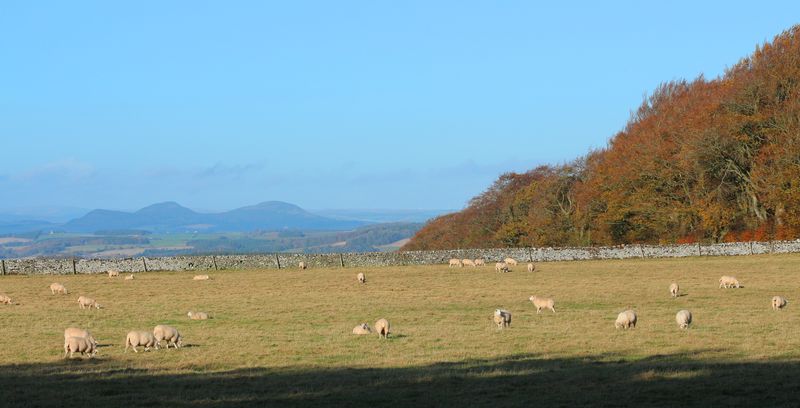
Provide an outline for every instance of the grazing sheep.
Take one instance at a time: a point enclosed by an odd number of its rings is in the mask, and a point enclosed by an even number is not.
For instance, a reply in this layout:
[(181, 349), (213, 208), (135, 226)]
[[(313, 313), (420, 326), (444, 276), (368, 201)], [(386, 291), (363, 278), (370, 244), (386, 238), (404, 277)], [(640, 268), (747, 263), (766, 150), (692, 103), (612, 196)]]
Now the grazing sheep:
[(372, 330), (371, 329), (367, 323), (362, 323), (354, 328), (352, 332), (353, 334), (358, 335), (362, 335), (371, 334)]
[(125, 352), (127, 352), (129, 345), (133, 350), (134, 352), (138, 353), (137, 346), (143, 346), (145, 349), (145, 351), (149, 351), (150, 348), (153, 347), (157, 350), (159, 349), (159, 345), (153, 333), (146, 331), (130, 331), (127, 335), (125, 343)]
[(66, 294), (68, 293), (66, 288), (65, 287), (65, 286), (60, 283), (52, 283), (50, 286), (51, 294), (55, 294), (57, 293), (62, 294)]
[(476, 266), (473, 260), (469, 259), (463, 259), (462, 261), (462, 265), (465, 266), (469, 266), (474, 267)]
[(380, 338), (388, 338), (388, 336), (390, 332), (390, 325), (389, 323), (386, 319), (382, 318), (375, 322), (375, 331), (378, 333)]
[(13, 304), (12, 299), (8, 296), (4, 294), (0, 294), (0, 304), (4, 304), (11, 305)]
[(89, 298), (84, 296), (80, 296), (77, 301), (81, 309), (89, 308), (89, 309), (93, 308), (100, 309), (101, 305), (97, 303), (95, 299)]
[(182, 337), (178, 330), (170, 326), (164, 325), (156, 325), (153, 331), (153, 335), (158, 345), (163, 340), (167, 342), (166, 348), (168, 349), (171, 343), (176, 349), (182, 346)]
[(209, 315), (207, 313), (203, 312), (195, 312), (189, 311), (187, 314), (190, 319), (195, 320), (205, 320), (209, 319)]
[(496, 272), (501, 272), (506, 273), (504, 272), (509, 272), (509, 269), (507, 264), (503, 262), (497, 262), (499, 263), (495, 263), (495, 268)]
[(511, 323), (511, 313), (504, 309), (496, 309), (493, 314), (493, 320), (496, 325), (500, 328), (509, 327)]
[(509, 257), (507, 258), (506, 258), (502, 261), (504, 262), (510, 266), (517, 266), (518, 262), (514, 259)]
[(474, 265), (477, 266), (485, 266), (485, 260), (480, 258), (474, 260)]
[(636, 313), (632, 310), (627, 310), (620, 313), (617, 318), (615, 322), (615, 328), (617, 329), (622, 328), (626, 329), (631, 328), (635, 328), (637, 321), (637, 317)]
[(669, 287), (669, 291), (672, 297), (678, 297), (679, 291), (679, 285), (676, 283), (671, 283)]
[(772, 306), (773, 310), (777, 310), (782, 309), (786, 306), (787, 306), (788, 302), (784, 297), (780, 296), (774, 296), (772, 299)]
[(107, 272), (109, 277), (119, 277), (119, 271), (114, 270), (110, 270)]
[(681, 329), (688, 329), (690, 324), (692, 323), (692, 315), (690, 311), (686, 310), (680, 310), (676, 315), (676, 321)]
[(554, 304), (554, 300), (551, 298), (546, 298), (534, 296), (529, 296), (529, 300), (533, 303), (537, 310), (537, 315), (541, 309), (548, 309), (555, 313)]
[(366, 283), (366, 278), (364, 273), (362, 272), (363, 273), (358, 273), (357, 278), (358, 282), (362, 284)]
[(721, 288), (739, 288), (741, 287), (739, 281), (735, 277), (729, 276), (722, 276), (719, 280), (720, 285), (718, 286)]
[(75, 352), (78, 352), (82, 355), (87, 354), (91, 359), (97, 352), (96, 342), (85, 337), (76, 337), (72, 336), (72, 337), (65, 338), (64, 349), (65, 353), (63, 358), (72, 358)]
[(135, 275), (131, 274), (130, 275), (125, 277), (124, 280), (134, 280), (134, 276)]
[(85, 338), (92, 342), (93, 344), (97, 345), (97, 343), (93, 336), (92, 336), (88, 330), (77, 328), (72, 327), (65, 329), (64, 334), (65, 341), (71, 337), (78, 337)]
[(210, 279), (209, 275), (195, 275), (193, 278), (193, 280), (208, 280)]
[(307, 268), (306, 263), (301, 261), (298, 265), (299, 269), (304, 270)]
[(533, 272), (535, 269), (535, 265), (533, 263), (529, 263), (528, 262), (527, 267), (528, 272)]
[(463, 266), (461, 259), (450, 259), (449, 262), (449, 267), (454, 267), (452, 266), (461, 267)]

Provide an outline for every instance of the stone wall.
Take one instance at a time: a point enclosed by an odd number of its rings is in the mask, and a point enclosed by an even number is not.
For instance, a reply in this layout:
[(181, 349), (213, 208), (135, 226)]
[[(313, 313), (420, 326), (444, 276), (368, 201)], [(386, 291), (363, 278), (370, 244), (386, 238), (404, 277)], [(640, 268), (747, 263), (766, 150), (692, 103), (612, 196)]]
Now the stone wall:
[(511, 256), (521, 262), (540, 262), (605, 259), (652, 258), (666, 258), (700, 256), (731, 256), (776, 253), (800, 253), (800, 240), (788, 241), (727, 243), (707, 245), (691, 244), (662, 246), (642, 245), (572, 248), (530, 248), (478, 249), (376, 253), (319, 254), (278, 254), (195, 256), (146, 258), (96, 259), (8, 259), (2, 261), (0, 273), (8, 275), (58, 274), (83, 274), (104, 273), (111, 269), (126, 273), (153, 271), (203, 271), (249, 269), (296, 268), (301, 260), (311, 268), (362, 267), (445, 264), (452, 258), (467, 259), (484, 258), (488, 264)]

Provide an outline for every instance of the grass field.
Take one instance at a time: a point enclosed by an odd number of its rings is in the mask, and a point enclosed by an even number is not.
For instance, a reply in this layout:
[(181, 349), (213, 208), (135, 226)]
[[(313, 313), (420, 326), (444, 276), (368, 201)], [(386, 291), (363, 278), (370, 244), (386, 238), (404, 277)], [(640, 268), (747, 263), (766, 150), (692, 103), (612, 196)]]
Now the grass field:
[[(100, 276), (0, 276), (0, 290), (20, 304), (0, 307), (0, 406), (271, 406), (514, 406), (547, 404), (551, 406), (796, 406), (800, 385), (800, 317), (794, 304), (777, 313), (769, 308), (772, 295), (784, 295), (790, 302), (800, 298), (800, 255), (542, 263), (530, 274), (521, 265), (508, 274), (495, 274), (493, 267), (456, 269), (443, 266), (290, 270), (218, 271), (211, 281), (191, 281), (192, 273), (157, 272), (138, 274), (134, 282)], [(151, 330), (157, 324), (175, 325), (184, 336), (184, 349), (123, 354), (123, 344), (127, 330)], [(101, 345), (97, 358), (63, 360), (63, 329), (69, 326), (89, 327)], [(349, 334), (355, 325), (383, 317), (391, 322), (392, 334), (388, 340)], [(640, 318), (636, 330), (614, 330), (616, 314), (630, 305)], [(557, 314), (537, 314), (528, 298), (532, 294), (555, 297)], [(494, 308), (505, 307), (514, 314), (511, 328), (498, 331), (489, 320)], [(683, 307), (692, 311), (695, 320), (690, 330), (679, 330), (673, 316)], [(105, 307), (100, 310), (79, 310), (76, 300), (79, 295), (93, 296)], [(744, 288), (719, 290), (717, 280), (723, 273), (738, 277)], [(57, 280), (69, 288), (69, 296), (51, 295), (48, 286)], [(187, 310), (208, 311), (215, 319), (190, 322)], [(678, 281), (685, 296), (670, 299), (668, 285)], [(368, 284), (360, 286), (354, 277), (363, 270)]]

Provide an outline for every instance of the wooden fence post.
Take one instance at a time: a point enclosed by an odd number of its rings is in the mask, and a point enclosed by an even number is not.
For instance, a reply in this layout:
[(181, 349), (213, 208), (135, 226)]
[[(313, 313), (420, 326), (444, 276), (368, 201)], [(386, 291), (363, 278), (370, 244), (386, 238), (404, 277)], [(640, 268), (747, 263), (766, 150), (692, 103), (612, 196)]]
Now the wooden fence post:
[(340, 260), (340, 265), (343, 269), (344, 267), (343, 254), (341, 253), (339, 254)]
[(697, 244), (698, 252), (698, 256), (702, 256), (701, 246), (699, 240)]
[(749, 243), (750, 255), (753, 255), (754, 254), (753, 249), (753, 243), (751, 240)]
[(143, 256), (142, 259), (144, 270), (144, 272), (148, 272), (147, 263), (146, 265), (146, 260)]
[(3, 259), (4, 260), (0, 260), (0, 262), (2, 265), (2, 275), (6, 275), (6, 269), (5, 260)]
[(75, 275), (77, 274), (76, 265), (76, 259), (74, 258), (72, 258), (72, 267), (73, 275)]
[(645, 259), (645, 255), (643, 249), (643, 245), (641, 244), (639, 244), (640, 254), (641, 252), (641, 258)]
[(281, 269), (280, 258), (279, 260), (279, 256), (276, 252), (275, 257), (275, 258), (278, 270), (279, 269)]
[(218, 268), (216, 261), (216, 256), (212, 256), (212, 259), (215, 271), (219, 269)]

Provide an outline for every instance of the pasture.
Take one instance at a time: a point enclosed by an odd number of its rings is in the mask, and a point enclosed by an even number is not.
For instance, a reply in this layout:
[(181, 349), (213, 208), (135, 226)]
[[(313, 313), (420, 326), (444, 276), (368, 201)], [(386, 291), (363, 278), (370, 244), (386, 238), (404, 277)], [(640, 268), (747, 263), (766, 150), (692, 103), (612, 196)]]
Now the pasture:
[[(0, 305), (0, 403), (4, 406), (220, 406), (514, 406), (548, 404), (552, 406), (714, 406), (737, 405), (776, 406), (795, 405), (800, 381), (800, 299), (800, 255), (766, 255), (762, 256), (542, 263), (530, 274), (522, 263), (507, 274), (496, 273), (492, 265), (475, 268), (449, 268), (445, 265), (412, 267), (258, 270), (209, 272), (212, 281), (192, 281), (193, 272), (154, 272), (137, 274), (133, 282), (105, 276), (0, 276), (0, 289), (19, 305)], [(169, 324), (182, 331), (184, 348), (123, 354), (125, 335), (130, 330), (152, 330), (156, 324)], [(101, 346), (95, 359), (63, 359), (63, 329), (70, 326), (89, 328)], [(393, 330), (388, 340), (350, 334), (354, 326), (365, 321), (371, 326), (382, 316), (389, 320)], [(640, 316), (637, 328), (626, 331), (613, 329), (617, 314), (629, 306)], [(512, 327), (500, 331), (490, 322), (493, 310), (503, 307), (513, 313)], [(554, 297), (556, 313), (537, 313), (528, 298), (532, 295)], [(673, 319), (679, 309), (691, 309), (695, 319), (689, 330), (680, 330)], [(104, 306), (99, 310), (80, 310), (75, 300), (81, 295), (91, 296)], [(718, 289), (720, 275), (735, 275), (744, 287), (740, 289)], [(784, 295), (790, 302), (786, 309), (774, 312), (769, 305), (773, 295)], [(189, 310), (209, 312), (214, 319), (193, 322), (185, 315)], [(69, 295), (51, 295), (48, 285), (59, 281), (69, 289)], [(680, 284), (682, 296), (672, 299), (667, 288), (674, 280)], [(367, 284), (357, 284), (356, 273), (366, 272)]]

